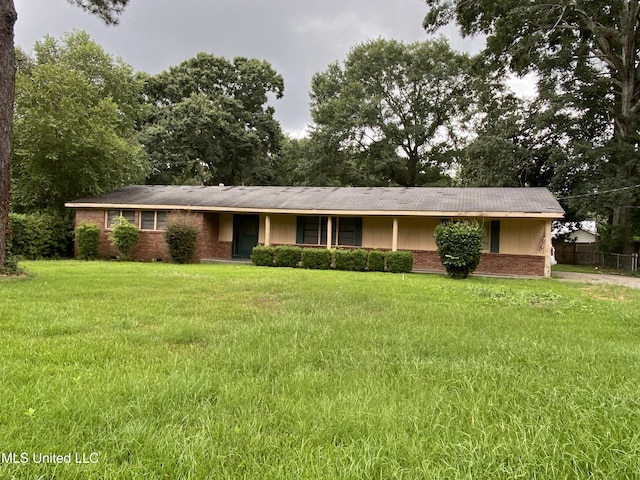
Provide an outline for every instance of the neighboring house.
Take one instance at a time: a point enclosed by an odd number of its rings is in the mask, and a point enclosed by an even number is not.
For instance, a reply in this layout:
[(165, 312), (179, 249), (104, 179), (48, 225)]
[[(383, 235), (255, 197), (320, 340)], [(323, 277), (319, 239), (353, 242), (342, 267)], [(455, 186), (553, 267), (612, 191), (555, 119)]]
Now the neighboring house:
[(486, 188), (318, 187), (198, 186), (129, 186), (101, 195), (69, 202), (66, 206), (76, 210), (76, 223), (93, 222), (102, 228), (100, 252), (104, 258), (115, 257), (116, 251), (108, 242), (108, 232), (114, 219), (121, 215), (141, 228), (140, 242), (133, 254), (133, 259), (149, 261), (153, 259), (169, 261), (163, 234), (169, 216), (174, 212), (189, 212), (199, 231), (198, 247), (195, 260), (249, 258), (255, 245), (294, 245), (319, 248), (356, 248), (390, 250), (411, 250), (414, 255), (414, 270), (443, 271), (437, 252), (433, 231), (440, 222), (454, 220), (476, 220), (486, 227), (485, 249), (477, 273), (550, 276), (551, 220), (564, 216), (564, 210), (546, 188)]
[(552, 233), (554, 245), (556, 252), (556, 258), (559, 263), (570, 264), (600, 265), (602, 261), (601, 253), (599, 250), (597, 242), (598, 238), (597, 226), (595, 221), (583, 221), (578, 223), (572, 222), (565, 223), (557, 222), (552, 229)]
[(595, 221), (582, 221), (578, 223), (569, 223), (569, 224), (558, 222), (557, 227), (552, 230), (553, 239), (562, 238), (564, 242), (567, 242), (579, 244), (593, 244), (597, 242), (598, 238), (597, 225)]

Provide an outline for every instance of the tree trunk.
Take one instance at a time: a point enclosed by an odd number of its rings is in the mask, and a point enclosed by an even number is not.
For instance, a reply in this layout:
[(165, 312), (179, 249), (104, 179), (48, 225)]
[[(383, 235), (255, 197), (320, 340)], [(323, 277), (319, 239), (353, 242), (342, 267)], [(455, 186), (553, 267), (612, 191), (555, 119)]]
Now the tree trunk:
[(5, 269), (7, 257), (8, 220), (10, 201), (10, 169), (12, 138), (12, 129), (15, 86), (14, 26), (17, 19), (17, 15), (13, 0), (0, 0), (0, 273)]

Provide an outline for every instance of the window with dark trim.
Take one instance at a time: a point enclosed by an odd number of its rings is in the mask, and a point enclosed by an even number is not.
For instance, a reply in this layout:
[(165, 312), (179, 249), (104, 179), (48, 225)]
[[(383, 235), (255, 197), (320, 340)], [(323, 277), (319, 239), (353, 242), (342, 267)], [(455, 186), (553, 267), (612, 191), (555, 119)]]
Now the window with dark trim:
[(490, 226), (490, 253), (499, 253), (500, 247), (500, 221), (492, 220)]
[[(307, 245), (327, 245), (327, 233), (328, 217), (324, 216), (297, 216), (297, 230), (296, 243)], [(332, 217), (332, 233), (331, 246), (361, 246), (362, 242), (362, 217)]]
[(485, 237), (483, 241), (483, 250), (487, 250), (491, 253), (499, 253), (500, 249), (500, 220), (493, 220), (484, 224), (485, 230)]

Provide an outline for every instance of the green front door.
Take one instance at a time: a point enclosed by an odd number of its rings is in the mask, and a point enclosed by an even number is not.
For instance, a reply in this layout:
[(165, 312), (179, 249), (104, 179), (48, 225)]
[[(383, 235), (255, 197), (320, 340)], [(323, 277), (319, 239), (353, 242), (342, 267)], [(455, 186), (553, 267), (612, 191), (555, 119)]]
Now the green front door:
[(252, 249), (258, 244), (259, 222), (259, 215), (239, 215), (235, 214), (233, 222), (233, 234), (232, 257), (235, 258), (249, 259), (252, 253)]

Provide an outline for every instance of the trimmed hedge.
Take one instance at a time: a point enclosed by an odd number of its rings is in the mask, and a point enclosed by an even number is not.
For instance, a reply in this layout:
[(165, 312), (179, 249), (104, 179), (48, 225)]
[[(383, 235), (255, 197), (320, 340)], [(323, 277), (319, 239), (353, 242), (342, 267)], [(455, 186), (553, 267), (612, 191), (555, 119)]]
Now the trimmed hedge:
[(386, 258), (387, 268), (389, 272), (394, 273), (411, 273), (413, 266), (413, 253), (409, 251), (397, 251), (393, 252), (386, 252)]
[(83, 260), (96, 260), (99, 256), (99, 240), (101, 231), (99, 226), (94, 223), (80, 223), (75, 229), (75, 238), (77, 243), (78, 253), (78, 259)]
[(251, 259), (254, 264), (258, 266), (274, 266), (274, 256), (275, 252), (274, 248), (265, 246), (255, 246), (252, 251)]
[(382, 272), (386, 271), (385, 270), (385, 252), (377, 250), (371, 250), (368, 254), (368, 271)]
[(332, 254), (331, 250), (319, 248), (307, 248), (302, 250), (302, 268), (313, 269), (327, 270), (331, 268)]
[(333, 267), (338, 270), (359, 271), (385, 271), (385, 264), (388, 271), (394, 273), (411, 273), (413, 266), (413, 254), (409, 251), (386, 252), (374, 250), (368, 252), (362, 249), (356, 249), (352, 250), (342, 249), (331, 250), (322, 248), (303, 248), (295, 246), (255, 246), (252, 252), (251, 259), (256, 266), (271, 266), (297, 268), (301, 266), (308, 269), (329, 269)]
[(367, 266), (367, 260), (368, 256), (366, 251), (361, 249), (350, 250), (340, 249), (334, 250), (334, 261), (335, 269), (339, 270), (356, 271), (365, 271)]
[(302, 259), (302, 248), (293, 246), (279, 246), (274, 248), (274, 265), (278, 267), (287, 267), (294, 268), (298, 267)]

